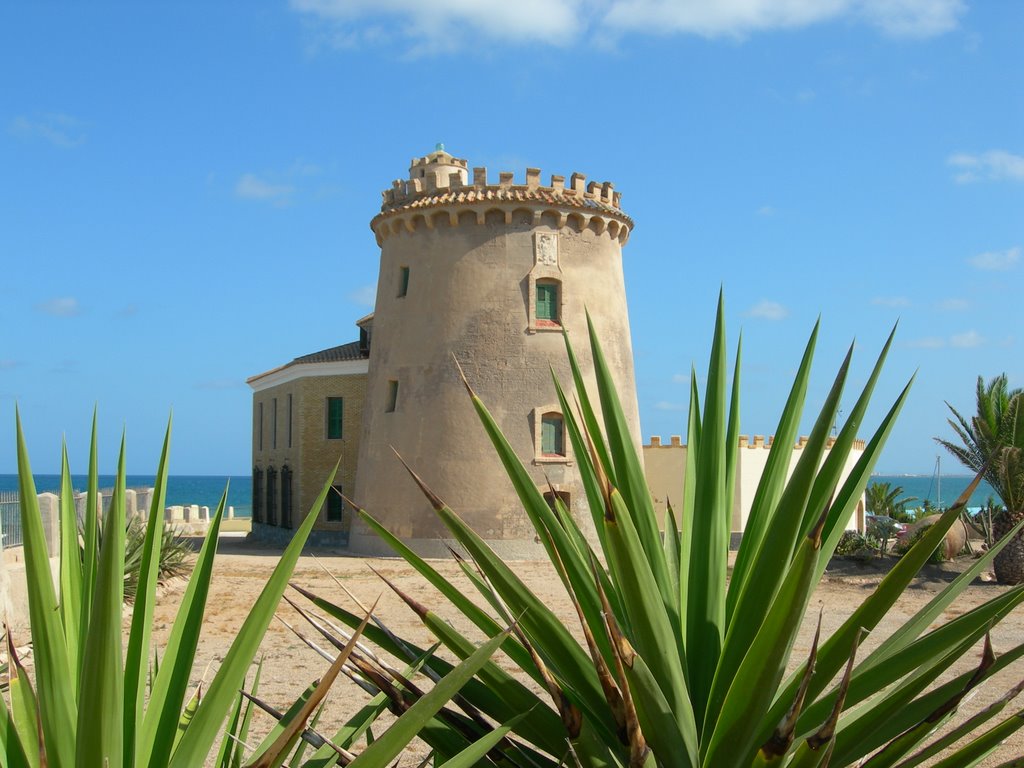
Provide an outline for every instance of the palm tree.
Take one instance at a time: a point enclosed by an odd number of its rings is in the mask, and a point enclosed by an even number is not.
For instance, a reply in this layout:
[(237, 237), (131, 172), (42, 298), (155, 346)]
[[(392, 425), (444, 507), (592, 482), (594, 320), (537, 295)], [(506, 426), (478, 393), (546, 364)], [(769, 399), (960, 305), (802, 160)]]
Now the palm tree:
[[(994, 538), (998, 538), (1024, 517), (1024, 389), (1009, 390), (1007, 376), (1003, 373), (986, 383), (980, 375), (977, 384), (977, 414), (968, 420), (947, 402), (953, 417), (947, 420), (960, 439), (960, 444), (935, 438), (962, 463), (976, 472), (985, 471), (985, 477), (1006, 507), (994, 526)], [(993, 568), (1000, 583), (1015, 584), (1024, 582), (1024, 534), (1023, 530), (995, 559)]]
[(886, 516), (898, 519), (906, 514), (906, 507), (908, 503), (916, 501), (916, 497), (901, 497), (905, 489), (901, 486), (892, 487), (889, 482), (870, 482), (865, 490), (866, 504), (867, 511), (871, 514)]

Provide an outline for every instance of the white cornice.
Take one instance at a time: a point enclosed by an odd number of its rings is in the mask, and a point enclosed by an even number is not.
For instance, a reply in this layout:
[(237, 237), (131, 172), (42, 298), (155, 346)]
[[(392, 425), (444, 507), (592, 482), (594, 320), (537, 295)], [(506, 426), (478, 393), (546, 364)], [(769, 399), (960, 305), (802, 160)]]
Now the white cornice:
[(247, 382), (255, 393), (303, 378), (319, 376), (338, 376), (362, 374), (366, 374), (368, 370), (368, 359), (315, 363), (307, 363), (284, 366), (250, 378)]

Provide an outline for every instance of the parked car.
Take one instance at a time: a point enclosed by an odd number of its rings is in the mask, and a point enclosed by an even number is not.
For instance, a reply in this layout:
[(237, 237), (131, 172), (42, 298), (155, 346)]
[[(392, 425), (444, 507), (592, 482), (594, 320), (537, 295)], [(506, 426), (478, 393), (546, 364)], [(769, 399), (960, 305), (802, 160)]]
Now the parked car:
[(886, 539), (898, 537), (905, 532), (908, 526), (904, 523), (898, 521), (891, 517), (883, 515), (866, 514), (865, 519), (865, 533), (879, 539), (885, 538)]

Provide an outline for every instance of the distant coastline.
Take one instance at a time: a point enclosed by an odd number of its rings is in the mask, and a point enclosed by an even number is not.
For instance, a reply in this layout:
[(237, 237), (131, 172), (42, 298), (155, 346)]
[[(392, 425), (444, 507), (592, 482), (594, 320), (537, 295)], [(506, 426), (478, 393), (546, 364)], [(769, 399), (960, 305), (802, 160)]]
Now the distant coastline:
[[(252, 476), (200, 475), (169, 475), (165, 506), (195, 504), (201, 506), (210, 506), (211, 514), (218, 504), (226, 486), (230, 483), (226, 505), (234, 507), (235, 517), (251, 517)], [(60, 474), (35, 474), (34, 479), (38, 493), (58, 491), (60, 486)], [(155, 475), (126, 475), (127, 487), (153, 487), (155, 480)], [(18, 490), (18, 476), (13, 474), (0, 474), (0, 492)], [(72, 474), (72, 484), (76, 491), (83, 491), (87, 485), (87, 476)], [(114, 475), (101, 474), (98, 479), (100, 488), (113, 488), (116, 479)]]
[[(235, 507), (235, 517), (251, 518), (252, 492), (252, 480), (250, 475), (231, 476), (221, 475), (171, 475), (168, 479), (166, 506), (195, 504), (215, 509), (226, 486), (230, 482), (227, 505)], [(906, 473), (902, 474), (873, 474), (869, 482), (887, 482), (893, 487), (903, 487), (902, 497), (914, 497), (918, 501), (910, 503), (910, 507), (921, 506), (926, 499), (932, 504), (950, 506), (974, 478), (966, 474), (951, 474), (941, 476), (941, 488), (934, 475)], [(53, 474), (36, 474), (35, 480), (38, 493), (53, 492), (59, 490), (60, 476)], [(984, 480), (971, 497), (968, 506), (974, 508), (983, 506), (994, 492)], [(152, 487), (155, 479), (154, 475), (127, 475), (127, 487)], [(0, 492), (18, 490), (17, 475), (3, 473), (0, 477)], [(72, 475), (75, 491), (85, 490), (87, 478), (83, 475)], [(116, 478), (112, 475), (99, 475), (100, 488), (112, 488)]]

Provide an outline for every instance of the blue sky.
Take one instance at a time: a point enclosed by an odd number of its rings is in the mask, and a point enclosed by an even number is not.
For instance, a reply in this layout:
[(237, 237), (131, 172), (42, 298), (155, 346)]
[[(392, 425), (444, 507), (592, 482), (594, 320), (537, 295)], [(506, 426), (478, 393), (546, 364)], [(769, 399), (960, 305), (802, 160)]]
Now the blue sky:
[[(823, 326), (808, 408), (818, 408), (847, 346), (856, 339), (853, 374), (844, 405), (849, 410), (891, 326), (900, 319), (897, 339), (863, 435), (867, 436), (907, 380), (919, 371), (911, 397), (878, 468), (884, 472), (931, 472), (937, 452), (932, 436), (948, 434), (944, 400), (971, 411), (975, 378), (1006, 372), (1017, 387), (1023, 384), (1021, 300), (1024, 283), (1024, 3), (944, 0), (724, 0), (715, 4), (684, 0), (478, 0), (301, 0), (254, 3), (33, 3), (17, 0), (0, 10), (0, 406), (11, 426), (19, 403), (36, 471), (57, 471), (61, 435), (67, 433), (75, 471), (84, 471), (92, 404), (100, 404), (103, 471), (113, 468), (120, 431), (128, 430), (130, 472), (153, 472), (167, 414), (174, 409), (173, 473), (246, 473), (249, 469), (251, 396), (244, 379), (308, 352), (355, 339), (354, 320), (370, 311), (379, 255), (367, 223), (379, 208), (381, 191), (438, 141), (473, 165), (523, 174), (526, 167), (614, 182), (637, 225), (624, 254), (644, 436), (684, 433), (689, 365), (705, 367), (716, 294), (724, 285), (730, 340), (744, 332), (743, 432), (772, 433), (808, 333), (819, 314)], [(15, 472), (13, 428), (0, 443), (0, 473)]]

